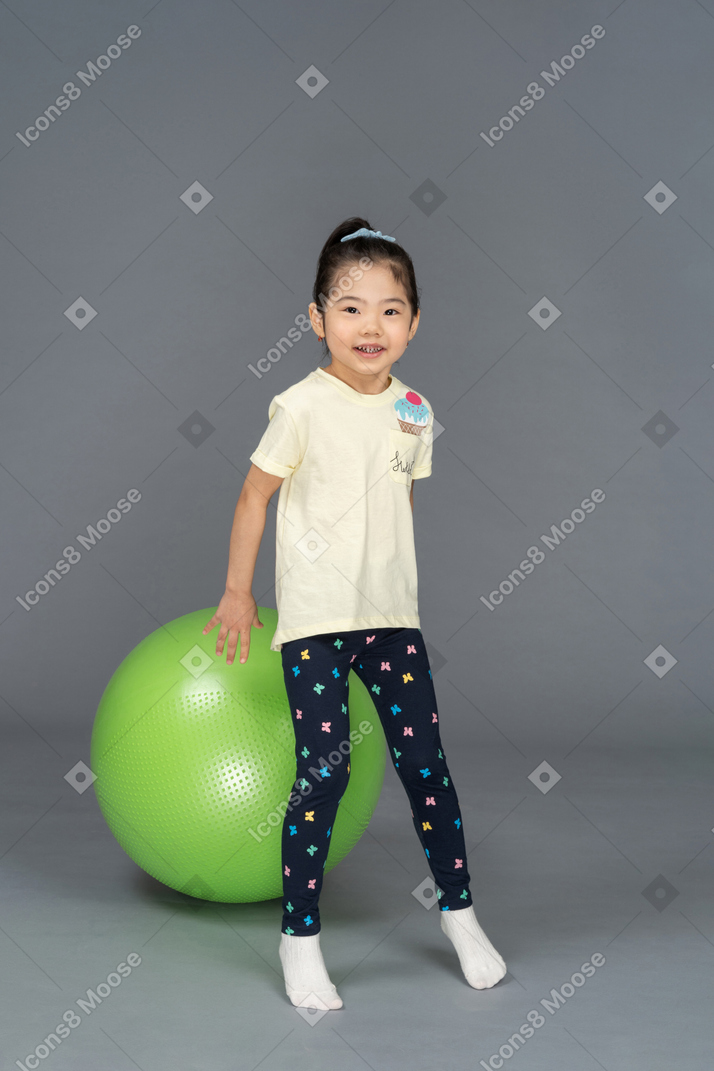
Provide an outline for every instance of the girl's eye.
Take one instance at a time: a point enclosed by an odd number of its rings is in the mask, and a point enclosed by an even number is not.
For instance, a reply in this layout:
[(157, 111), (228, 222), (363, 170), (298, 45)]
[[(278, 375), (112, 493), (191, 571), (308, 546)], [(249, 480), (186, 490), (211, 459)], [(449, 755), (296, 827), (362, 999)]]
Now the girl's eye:
[[(349, 306), (341, 310), (347, 312), (354, 311), (359, 311), (353, 306)], [(387, 312), (392, 312), (397, 313), (400, 311), (395, 308), (390, 308), (384, 311)]]

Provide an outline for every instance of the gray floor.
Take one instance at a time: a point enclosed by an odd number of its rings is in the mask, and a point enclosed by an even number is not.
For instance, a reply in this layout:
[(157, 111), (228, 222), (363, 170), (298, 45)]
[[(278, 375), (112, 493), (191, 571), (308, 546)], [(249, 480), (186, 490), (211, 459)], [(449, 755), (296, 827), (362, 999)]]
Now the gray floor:
[[(411, 894), (428, 874), (410, 819), (408, 803), (391, 766), (370, 828), (349, 856), (326, 877), (321, 904), (323, 953), (345, 1008), (311, 1017), (293, 1008), (285, 995), (278, 955), (280, 900), (252, 905), (218, 905), (187, 899), (144, 874), (117, 845), (104, 821), (91, 788), (80, 795), (63, 778), (65, 770), (28, 731), (9, 738), (2, 771), (5, 801), (1, 840), (3, 1068), (17, 1068), (72, 1008), (79, 1018), (69, 1037), (38, 1066), (70, 1071), (223, 1071), (319, 1071), (323, 1068), (425, 1071), (505, 1066), (528, 1071), (710, 1071), (712, 1066), (711, 985), (714, 967), (711, 832), (701, 816), (712, 814), (709, 767), (699, 752), (598, 750), (586, 742), (570, 758), (554, 763), (562, 777), (544, 793), (527, 776), (541, 762), (515, 758), (512, 748), (457, 747), (446, 724), (442, 738), (462, 806), (477, 917), (509, 965), (508, 975), (492, 991), (473, 991), (463, 979), (455, 953), (440, 929), (437, 909), (428, 909)], [(76, 1004), (134, 951), (142, 961), (92, 1012), (82, 1013)], [(512, 1056), (505, 1047), (533, 1010), (545, 1020)], [(597, 952), (605, 958), (594, 974), (569, 994), (568, 981)], [(63, 738), (64, 754), (84, 754), (87, 738)], [(564, 1003), (551, 1012), (539, 1002), (565, 986)]]

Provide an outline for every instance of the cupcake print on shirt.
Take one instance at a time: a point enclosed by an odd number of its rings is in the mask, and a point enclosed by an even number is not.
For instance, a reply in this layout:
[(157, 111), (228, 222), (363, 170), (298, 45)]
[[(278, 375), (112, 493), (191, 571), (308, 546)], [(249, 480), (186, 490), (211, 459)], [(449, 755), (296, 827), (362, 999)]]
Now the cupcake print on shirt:
[(429, 410), (422, 402), (421, 397), (413, 391), (408, 391), (404, 397), (397, 400), (394, 404), (401, 430), (404, 432), (420, 436), (429, 421)]

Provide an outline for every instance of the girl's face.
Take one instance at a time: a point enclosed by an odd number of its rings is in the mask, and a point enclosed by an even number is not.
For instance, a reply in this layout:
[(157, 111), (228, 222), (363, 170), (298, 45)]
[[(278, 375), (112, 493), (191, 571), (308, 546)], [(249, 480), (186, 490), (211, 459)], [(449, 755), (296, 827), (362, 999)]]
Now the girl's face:
[(419, 309), (413, 320), (406, 292), (402, 284), (396, 282), (388, 265), (373, 264), (332, 306), (326, 308), (322, 319), (314, 302), (309, 305), (311, 323), (318, 336), (324, 335), (333, 360), (342, 363), (354, 372), (371, 375), (387, 374), (391, 365), (399, 359), (416, 331), (419, 320)]

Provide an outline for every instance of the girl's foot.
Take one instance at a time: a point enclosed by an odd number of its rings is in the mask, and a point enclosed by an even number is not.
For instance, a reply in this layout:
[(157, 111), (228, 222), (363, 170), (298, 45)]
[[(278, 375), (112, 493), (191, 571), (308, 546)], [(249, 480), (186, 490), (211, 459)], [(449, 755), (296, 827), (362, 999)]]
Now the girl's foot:
[(279, 953), (283, 968), (286, 992), (293, 1005), (307, 1007), (326, 1007), (332, 1011), (340, 1008), (344, 1005), (328, 975), (320, 947), (319, 932), (311, 935), (301, 936), (282, 933)]
[(454, 944), (464, 975), (471, 986), (478, 989), (490, 988), (503, 978), (507, 970), (505, 962), (493, 946), (479, 925), (472, 905), (466, 908), (440, 911), (441, 928)]

